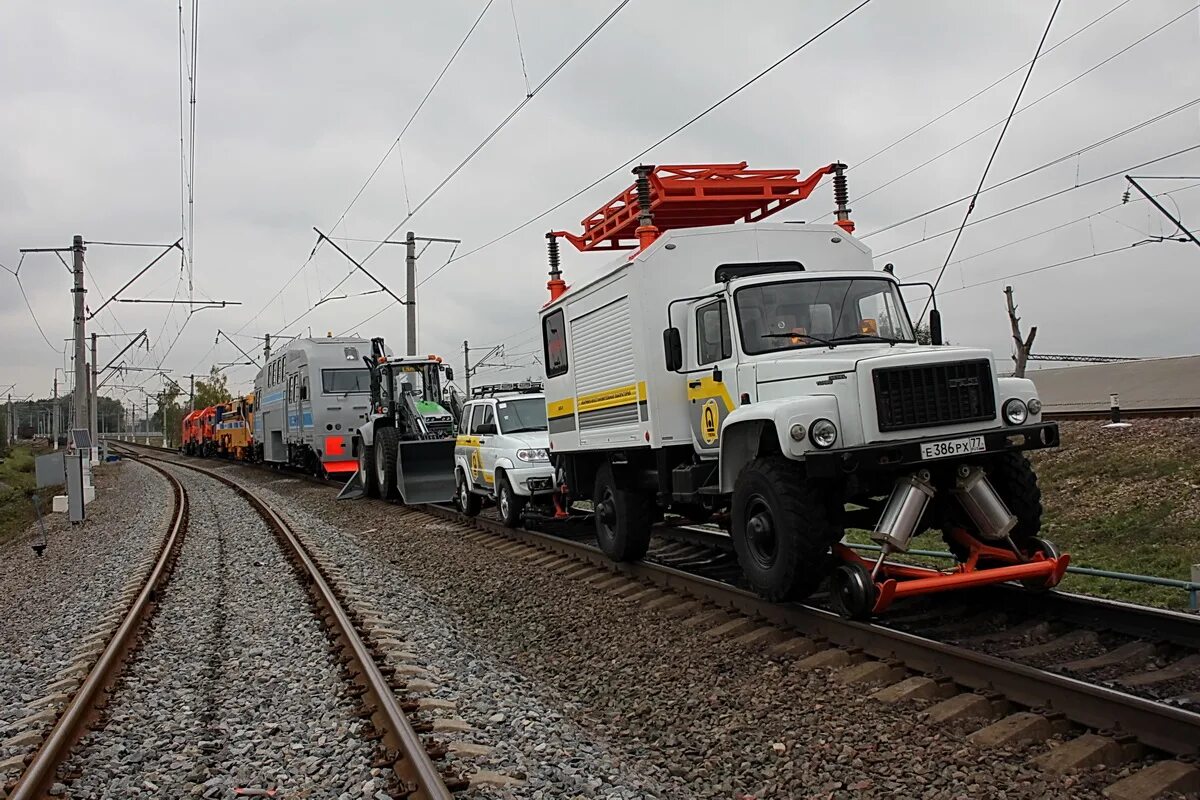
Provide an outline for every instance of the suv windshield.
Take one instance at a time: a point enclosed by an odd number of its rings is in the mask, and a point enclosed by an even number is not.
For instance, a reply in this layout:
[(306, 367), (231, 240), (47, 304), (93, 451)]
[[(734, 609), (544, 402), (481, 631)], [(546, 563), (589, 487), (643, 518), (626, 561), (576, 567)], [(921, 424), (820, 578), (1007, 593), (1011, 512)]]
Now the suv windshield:
[(501, 433), (507, 434), (532, 431), (544, 431), (548, 429), (546, 404), (544, 398), (527, 398), (529, 399), (500, 400), (497, 405)]
[(801, 347), (824, 347), (833, 344), (880, 341), (897, 342), (915, 342), (911, 325), (896, 285), (890, 280), (879, 278), (854, 278), (850, 279), (812, 279), (756, 285), (736, 290), (734, 297), (743, 348), (748, 355)]

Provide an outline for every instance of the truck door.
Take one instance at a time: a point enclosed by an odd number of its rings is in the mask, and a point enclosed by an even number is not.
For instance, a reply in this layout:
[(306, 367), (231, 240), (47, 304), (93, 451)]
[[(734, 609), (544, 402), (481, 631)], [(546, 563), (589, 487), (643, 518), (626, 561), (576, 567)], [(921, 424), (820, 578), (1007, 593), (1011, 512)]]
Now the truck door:
[(703, 303), (696, 307), (691, 318), (689, 343), (696, 360), (696, 370), (688, 375), (688, 393), (691, 427), (695, 449), (700, 455), (716, 457), (719, 451), (719, 431), (726, 417), (736, 407), (734, 398), (738, 397), (736, 361), (734, 357), (729, 315), (726, 300), (722, 298)]
[(494, 402), (486, 402), (483, 407), (483, 416), (481, 424), (479, 437), (483, 474), (486, 487), (493, 491), (495, 490), (495, 473), (500, 441), (498, 422)]

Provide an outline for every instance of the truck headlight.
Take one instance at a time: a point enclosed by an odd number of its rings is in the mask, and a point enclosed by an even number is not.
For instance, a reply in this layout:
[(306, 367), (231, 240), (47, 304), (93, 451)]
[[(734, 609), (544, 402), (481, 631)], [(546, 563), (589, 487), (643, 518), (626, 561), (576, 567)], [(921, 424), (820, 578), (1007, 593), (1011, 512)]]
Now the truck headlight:
[(533, 448), (531, 449), (519, 449), (516, 453), (517, 458), (522, 461), (531, 463), (536, 462), (548, 462), (549, 458), (548, 451), (543, 448)]
[(830, 420), (823, 418), (815, 420), (810, 426), (809, 431), (809, 437), (813, 444), (819, 448), (826, 449), (832, 446), (837, 442), (838, 432), (836, 425)]
[(1032, 415), (1037, 415), (1041, 413), (1042, 409), (1042, 403), (1038, 398), (1034, 397), (1027, 401), (1028, 412)]
[(1017, 398), (1013, 398), (1005, 402), (1003, 409), (1003, 415), (1006, 422), (1011, 425), (1021, 425), (1028, 419), (1028, 408), (1025, 402)]

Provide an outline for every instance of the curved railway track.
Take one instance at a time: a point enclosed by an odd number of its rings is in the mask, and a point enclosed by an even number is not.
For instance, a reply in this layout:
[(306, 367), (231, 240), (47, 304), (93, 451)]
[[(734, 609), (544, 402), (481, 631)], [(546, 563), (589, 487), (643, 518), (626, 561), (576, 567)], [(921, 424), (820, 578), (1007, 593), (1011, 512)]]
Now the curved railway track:
[(226, 476), (180, 460), (167, 460), (128, 451), (143, 463), (163, 475), (172, 486), (176, 503), (171, 524), (159, 557), (140, 592), (78, 689), (29, 761), (7, 797), (11, 800), (35, 800), (47, 795), (59, 766), (65, 763), (73, 747), (96, 719), (96, 708), (103, 704), (102, 693), (113, 686), (145, 620), (153, 613), (158, 598), (170, 576), (188, 525), (188, 493), (179, 479), (154, 461), (185, 467), (224, 484), (244, 498), (273, 533), (311, 595), (334, 643), (347, 665), (347, 670), (363, 696), (362, 714), (369, 717), (389, 763), (401, 781), (400, 793), (415, 800), (451, 800), (454, 792), (467, 788), (467, 781), (456, 775), (443, 775), (427, 747), (406, 714), (387, 676), (377, 663), (377, 652), (356, 629), (357, 614), (346, 609), (339, 586), (325, 574), (318, 557), (309, 551), (283, 516), (261, 497)]
[[(1200, 617), (1058, 592), (1035, 594), (1005, 586), (956, 594), (956, 603), (911, 602), (874, 623), (849, 622), (821, 606), (819, 596), (812, 605), (768, 603), (742, 587), (735, 559), (715, 531), (690, 525), (660, 526), (646, 561), (615, 564), (596, 547), (589, 528), (579, 525), (550, 533), (508, 528), (485, 514), (471, 519), (446, 506), (421, 506), (419, 511), (462, 526), (464, 534), (525, 562), (574, 574), (624, 598), (648, 598), (663, 593), (674, 594), (690, 619), (748, 640), (791, 641), (793, 653), (827, 653), (820, 661), (830, 665), (879, 664), (887, 683), (925, 686), (934, 698), (962, 692), (984, 699), (993, 712), (1016, 711), (1007, 718), (1047, 732), (1073, 725), (1094, 731), (1078, 741), (1109, 743), (1108, 757), (1118, 763), (1140, 756), (1145, 747), (1169, 758), (1155, 765), (1170, 778), (1182, 776), (1175, 786), (1200, 788), (1200, 774), (1191, 765), (1200, 753)], [(1169, 692), (1158, 691), (1161, 675), (1172, 675)], [(1147, 668), (1123, 671), (1138, 658)]]

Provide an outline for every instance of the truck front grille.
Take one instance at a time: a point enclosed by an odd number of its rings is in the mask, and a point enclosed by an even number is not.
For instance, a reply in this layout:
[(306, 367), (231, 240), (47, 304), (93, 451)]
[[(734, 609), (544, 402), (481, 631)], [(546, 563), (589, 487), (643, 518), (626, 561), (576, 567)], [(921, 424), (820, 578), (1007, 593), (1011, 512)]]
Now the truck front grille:
[(993, 420), (995, 416), (995, 401), (988, 359), (877, 369), (872, 372), (876, 399), (879, 429), (883, 432), (975, 421)]

